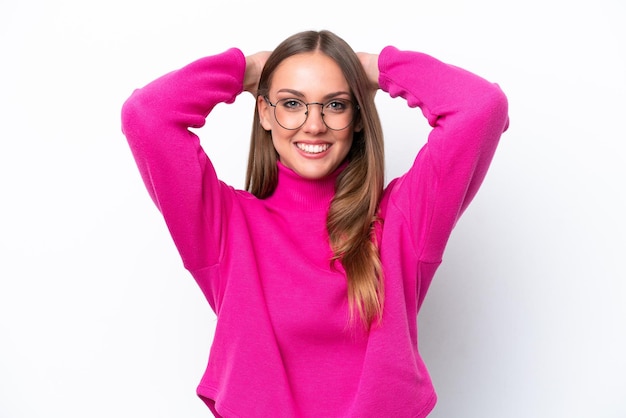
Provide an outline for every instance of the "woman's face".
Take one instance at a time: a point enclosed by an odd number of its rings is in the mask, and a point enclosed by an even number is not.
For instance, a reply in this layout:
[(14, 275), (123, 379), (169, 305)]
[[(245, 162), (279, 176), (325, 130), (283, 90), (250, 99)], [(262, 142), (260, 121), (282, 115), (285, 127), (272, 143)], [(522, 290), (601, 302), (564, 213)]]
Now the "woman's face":
[[(334, 172), (344, 161), (351, 147), (355, 128), (352, 122), (344, 129), (336, 130), (329, 129), (322, 118), (322, 106), (315, 104), (308, 104), (308, 115), (304, 124), (296, 129), (287, 129), (279, 124), (275, 116), (275, 109), (263, 97), (259, 97), (257, 102), (261, 123), (264, 129), (271, 131), (272, 140), (281, 163), (303, 177), (311, 179), (320, 179)], [(284, 106), (278, 112), (283, 115), (281, 122), (285, 125), (285, 118), (293, 117), (293, 113), (303, 103), (332, 103), (324, 110), (327, 115), (341, 107), (341, 103), (351, 102), (352, 96), (347, 82), (338, 64), (326, 55), (317, 52), (294, 55), (284, 60), (275, 70), (267, 98), (273, 105)], [(301, 102), (292, 101), (284, 99), (297, 99)], [(328, 122), (332, 125), (330, 117), (326, 116)]]

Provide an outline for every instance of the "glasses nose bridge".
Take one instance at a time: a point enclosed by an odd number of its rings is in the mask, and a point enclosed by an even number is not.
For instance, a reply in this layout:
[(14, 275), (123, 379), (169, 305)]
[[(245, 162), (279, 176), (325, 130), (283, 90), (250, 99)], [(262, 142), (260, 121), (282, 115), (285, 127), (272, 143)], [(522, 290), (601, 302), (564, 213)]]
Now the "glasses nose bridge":
[(310, 116), (309, 111), (309, 106), (312, 105), (319, 105), (320, 107), (320, 118), (322, 123), (324, 127), (328, 127), (325, 120), (324, 116), (325, 116), (323, 111), (324, 109), (324, 103), (320, 102), (310, 102), (308, 103), (304, 103), (306, 108), (305, 119), (303, 123), (303, 125), (310, 121), (309, 116)]
[(308, 117), (309, 110), (309, 106), (312, 105), (319, 105), (320, 107), (320, 111), (322, 116), (324, 116), (324, 111), (323, 113), (324, 107), (324, 103), (320, 102), (311, 102), (307, 103), (304, 103), (306, 107), (306, 114)]

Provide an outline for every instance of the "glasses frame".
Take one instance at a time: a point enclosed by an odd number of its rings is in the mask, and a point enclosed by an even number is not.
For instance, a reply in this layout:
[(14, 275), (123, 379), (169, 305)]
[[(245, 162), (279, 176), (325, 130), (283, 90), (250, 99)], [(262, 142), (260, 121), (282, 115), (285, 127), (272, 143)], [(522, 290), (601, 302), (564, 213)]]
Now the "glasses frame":
[[(325, 126), (329, 129), (335, 131), (340, 131), (345, 129), (352, 125), (357, 115), (360, 110), (360, 106), (352, 100), (340, 99), (331, 99), (324, 103), (322, 102), (309, 102), (307, 103), (302, 100), (295, 98), (289, 98), (281, 99), (274, 103), (270, 101), (268, 96), (263, 96), (264, 100), (274, 109), (274, 117), (276, 121), (283, 129), (290, 130), (296, 130), (301, 128), (305, 124), (308, 119), (309, 111), (309, 105), (321, 105), (321, 114), (322, 120)], [(333, 128), (329, 126), (326, 122), (324, 117), (325, 115), (323, 110), (326, 105), (332, 102), (334, 100), (340, 100), (351, 103), (354, 107), (355, 111), (349, 123), (345, 127), (338, 129)], [(282, 101), (288, 101), (291, 100), (298, 101), (302, 103), (306, 106), (305, 117), (303, 122), (298, 126), (294, 128), (289, 128), (284, 126), (277, 118), (276, 113), (277, 105)]]

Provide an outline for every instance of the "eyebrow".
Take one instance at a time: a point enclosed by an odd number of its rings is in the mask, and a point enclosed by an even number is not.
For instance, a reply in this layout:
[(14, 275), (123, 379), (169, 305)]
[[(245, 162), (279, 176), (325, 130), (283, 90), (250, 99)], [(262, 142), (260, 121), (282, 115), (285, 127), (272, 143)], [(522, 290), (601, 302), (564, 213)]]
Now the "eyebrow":
[[(338, 92), (334, 92), (326, 94), (322, 99), (323, 101), (340, 96), (345, 95), (350, 97), (352, 96), (350, 92), (344, 91), (336, 91)], [(285, 88), (277, 91), (277, 93), (287, 93), (291, 94), (300, 98), (305, 98), (305, 95), (301, 92), (296, 90)]]

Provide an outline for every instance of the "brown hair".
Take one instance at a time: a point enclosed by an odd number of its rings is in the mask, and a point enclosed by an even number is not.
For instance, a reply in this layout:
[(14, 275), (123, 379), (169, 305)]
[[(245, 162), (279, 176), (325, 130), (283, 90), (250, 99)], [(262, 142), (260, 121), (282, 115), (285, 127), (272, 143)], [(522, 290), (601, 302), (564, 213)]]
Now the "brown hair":
[[(329, 31), (304, 31), (291, 36), (282, 42), (270, 55), (260, 76), (257, 97), (267, 95), (274, 71), (285, 58), (301, 53), (319, 51), (333, 59), (342, 70), (360, 110), (354, 123), (362, 126), (361, 130), (354, 133), (352, 146), (347, 157), (348, 165), (336, 180), (335, 193), (327, 217), (327, 228), (333, 253), (332, 263), (339, 260), (346, 271), (348, 283), (348, 296), (351, 322), (357, 313), (367, 328), (382, 316), (384, 298), (383, 275), (377, 244), (375, 240), (374, 227), (379, 220), (377, 216), (378, 206), (382, 194), (384, 179), (384, 149), (382, 128), (366, 74), (356, 54), (344, 40)], [(246, 189), (257, 197), (262, 199), (272, 195), (277, 185), (277, 164), (278, 156), (271, 142), (271, 132), (265, 131), (260, 123), (258, 107), (255, 108), (246, 179)]]

